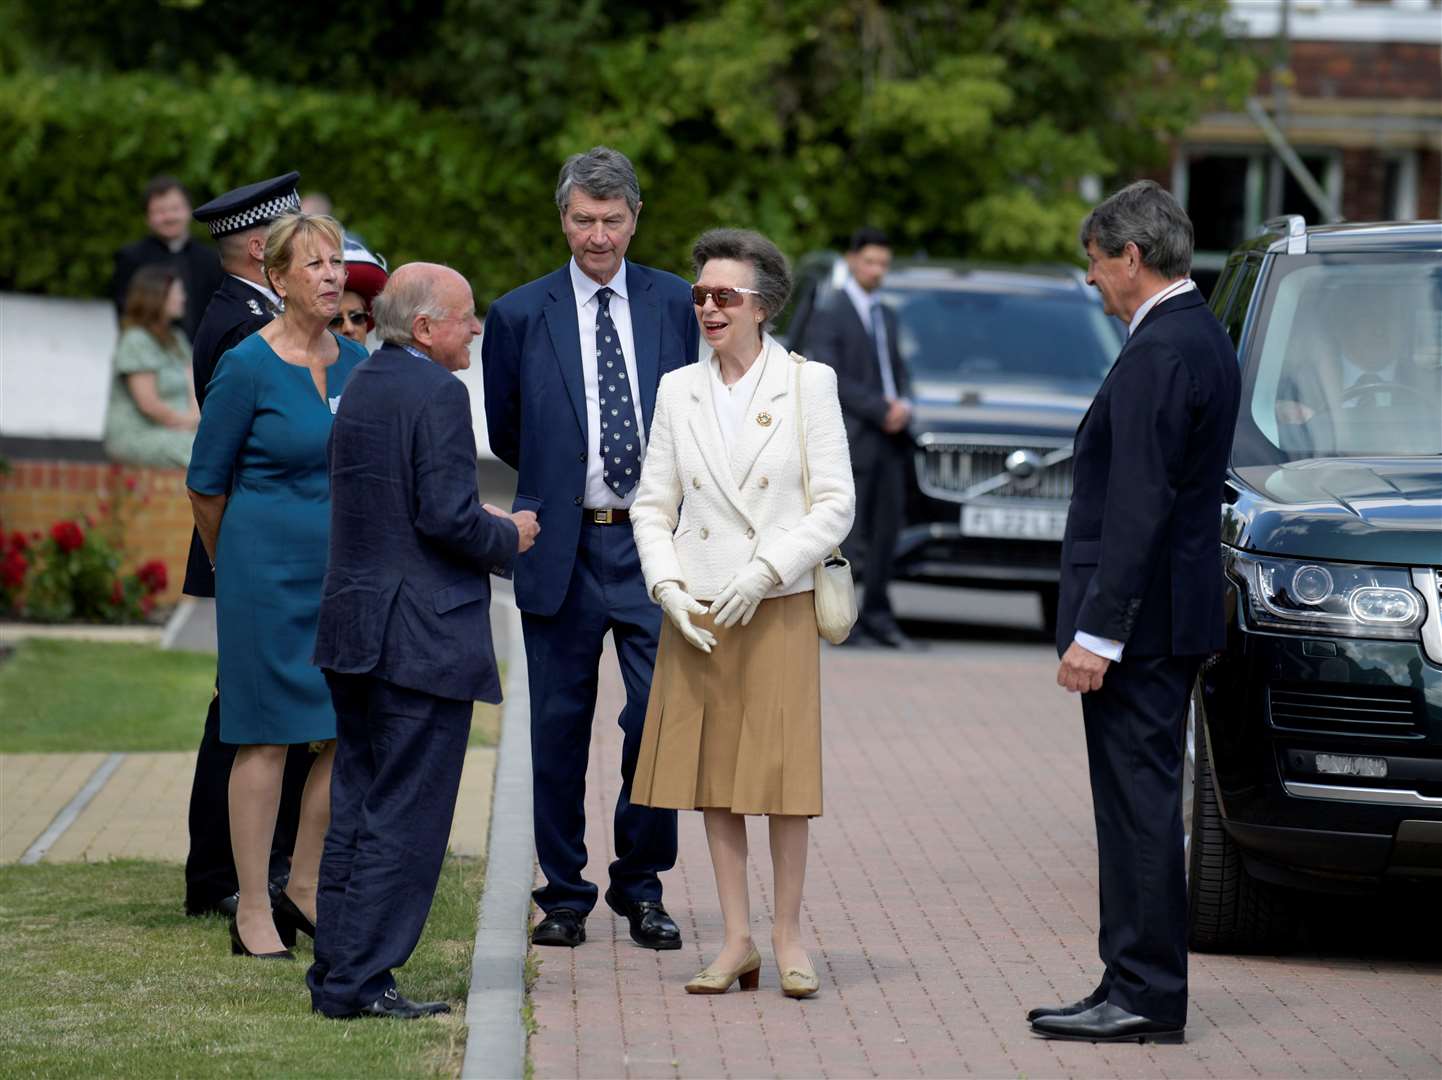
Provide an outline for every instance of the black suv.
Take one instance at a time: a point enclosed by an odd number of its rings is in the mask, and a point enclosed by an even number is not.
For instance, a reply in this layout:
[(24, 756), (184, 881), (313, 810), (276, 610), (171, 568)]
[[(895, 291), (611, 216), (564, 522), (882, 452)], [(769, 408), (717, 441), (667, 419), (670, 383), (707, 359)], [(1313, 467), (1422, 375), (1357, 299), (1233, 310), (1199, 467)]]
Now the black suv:
[[(879, 292), (898, 317), (899, 351), (912, 376), (914, 408), (910, 431), (917, 448), (906, 513), (895, 553), (895, 578), (926, 583), (1040, 592), (1048, 631), (1054, 622), (1061, 539), (1071, 490), (1073, 433), (1123, 344), (1123, 326), (1103, 314), (1100, 298), (1072, 267), (1005, 268), (955, 262), (898, 259)], [(782, 339), (805, 352), (806, 329), (817, 302), (845, 282), (846, 262), (833, 254), (816, 254), (799, 261), (795, 305), (780, 321)]]
[(1210, 304), (1236, 344), (1243, 374), (1242, 402), (1221, 512), (1230, 627), (1227, 650), (1204, 667), (1196, 685), (1187, 736), (1188, 762), (1184, 811), (1189, 849), (1190, 944), (1205, 950), (1266, 949), (1286, 943), (1298, 890), (1370, 890), (1384, 880), (1442, 878), (1442, 376), (1442, 222), (1311, 227), (1295, 216), (1268, 223), (1263, 234), (1231, 255)]

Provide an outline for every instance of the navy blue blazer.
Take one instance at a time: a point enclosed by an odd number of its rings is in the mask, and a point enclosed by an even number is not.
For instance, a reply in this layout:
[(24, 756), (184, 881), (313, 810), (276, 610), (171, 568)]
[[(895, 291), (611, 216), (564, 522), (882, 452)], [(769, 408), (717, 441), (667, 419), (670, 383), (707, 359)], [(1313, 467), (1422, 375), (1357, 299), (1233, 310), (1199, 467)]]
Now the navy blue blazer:
[(1240, 373), (1233, 345), (1194, 289), (1157, 305), (1127, 342), (1077, 431), (1073, 466), (1074, 484), (1063, 541), (1056, 644), (1063, 653), (1078, 630), (1125, 643), (1124, 655), (1203, 655), (1225, 644), (1220, 526), (1224, 476), (1239, 408)]
[(329, 559), (322, 592), (314, 664), (337, 672), (370, 675), (443, 698), (499, 702), (500, 690), (489, 623), (490, 572), (506, 572), (517, 554), (517, 526), (484, 510), (478, 501), (476, 459), (468, 391), (460, 381), (438, 364), (387, 344), (353, 370), (338, 406), (328, 445), (331, 492)]
[[(515, 596), (521, 610), (546, 617), (558, 611), (569, 586), (579, 541), (587, 464), (586, 404), (575, 297), (568, 264), (497, 299), (488, 310), (481, 350), (489, 441), (494, 454), (519, 472), (514, 510), (535, 510), (542, 526), (535, 545), (517, 560), (514, 575)], [(679, 277), (628, 261), (625, 266), (644, 426), (649, 435), (659, 379), (667, 372), (697, 359), (699, 335), (688, 284)]]

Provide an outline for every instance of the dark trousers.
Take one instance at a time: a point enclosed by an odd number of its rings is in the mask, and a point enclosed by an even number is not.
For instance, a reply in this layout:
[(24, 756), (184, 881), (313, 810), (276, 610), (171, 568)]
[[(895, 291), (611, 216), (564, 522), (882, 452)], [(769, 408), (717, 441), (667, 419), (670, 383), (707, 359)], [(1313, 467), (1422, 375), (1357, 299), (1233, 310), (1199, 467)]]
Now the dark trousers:
[[(188, 812), (189, 846), (185, 869), (185, 910), (193, 914), (205, 913), (239, 889), (229, 829), (229, 782), (231, 769), (238, 746), (220, 742), (220, 698), (213, 696), (206, 716), (201, 744), (198, 750)], [(269, 868), (272, 879), (286, 878), (297, 832), (304, 785), (314, 758), (306, 744), (291, 746), (287, 758)]]
[(852, 460), (857, 498), (855, 524), (844, 546), (844, 553), (861, 567), (864, 590), (859, 620), (864, 630), (868, 624), (886, 626), (894, 620), (887, 589), (892, 576), (895, 547), (905, 509), (910, 449), (904, 440), (871, 430), (860, 437), (852, 449)]
[(523, 615), (530, 692), (535, 834), (538, 860), (547, 884), (533, 893), (536, 902), (545, 912), (564, 907), (586, 914), (595, 906), (598, 889), (581, 876), (588, 857), (585, 842), (585, 784), (603, 641), (608, 631), (613, 635), (627, 699), (618, 721), (624, 733), (621, 766), (622, 783), (614, 814), (615, 861), (610, 865), (610, 879), (617, 892), (633, 900), (660, 901), (662, 892), (658, 874), (673, 867), (677, 853), (676, 812), (631, 805), (630, 796), (653, 673), (661, 619), (660, 610), (648, 597), (630, 527), (584, 524), (568, 593), (555, 616)]
[(404, 965), (418, 942), (431, 907), (447, 847), (470, 728), (473, 703), (437, 697), (365, 675), (346, 675), (325, 671), (337, 714), (337, 746), (331, 781), (331, 823), (325, 839), (319, 878), (314, 962), (306, 975), (314, 1009), (332, 1018), (352, 1015), (396, 985), (391, 970)]
[(1100, 916), (1099, 952), (1106, 969), (1101, 986), (1109, 1001), (1128, 1011), (1164, 1023), (1185, 1024), (1187, 1001), (1186, 888), (1181, 811), (1184, 727), (1188, 698), (1201, 659), (1194, 657), (1125, 657), (1107, 670), (1102, 688), (1082, 698), (1099, 854)]

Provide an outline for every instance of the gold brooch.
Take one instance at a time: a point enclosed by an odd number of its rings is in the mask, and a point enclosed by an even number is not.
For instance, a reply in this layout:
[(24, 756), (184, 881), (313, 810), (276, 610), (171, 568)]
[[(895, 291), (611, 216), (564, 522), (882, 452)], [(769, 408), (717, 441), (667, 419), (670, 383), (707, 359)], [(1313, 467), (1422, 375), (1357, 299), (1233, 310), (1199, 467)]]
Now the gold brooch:
[(761, 411), (756, 418), (758, 424), (764, 427), (769, 427), (773, 421), (770, 413), (765, 411)]

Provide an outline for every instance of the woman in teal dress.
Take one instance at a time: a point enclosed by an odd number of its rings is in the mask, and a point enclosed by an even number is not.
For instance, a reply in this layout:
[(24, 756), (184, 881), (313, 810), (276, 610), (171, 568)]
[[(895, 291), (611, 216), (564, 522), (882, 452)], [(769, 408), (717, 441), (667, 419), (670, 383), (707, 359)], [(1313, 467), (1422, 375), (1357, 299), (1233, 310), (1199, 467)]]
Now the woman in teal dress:
[[(285, 301), (284, 313), (222, 356), (207, 391), (187, 477), (197, 528), (215, 566), (222, 741), (241, 745), (232, 768), (229, 792), (231, 835), (240, 888), (237, 917), (230, 927), (235, 954), (293, 959), (281, 934), (298, 928), (313, 935), (319, 861), (329, 817), (329, 780), (337, 728), (331, 699), (321, 671), (311, 664), (328, 544), (330, 500), (326, 448), (333, 416), (349, 373), (366, 355), (363, 348), (328, 331), (345, 283), (341, 230), (330, 217), (299, 214), (278, 218), (268, 235), (263, 269), (274, 291)], [(271, 906), (267, 872), (288, 746), (327, 741), (307, 779), (288, 885)]]
[(130, 281), (114, 359), (112, 383), (103, 444), (110, 460), (138, 466), (187, 467), (199, 415), (192, 383), (190, 344), (173, 322), (184, 317), (187, 300), (184, 285), (172, 268), (160, 264), (141, 268)]

